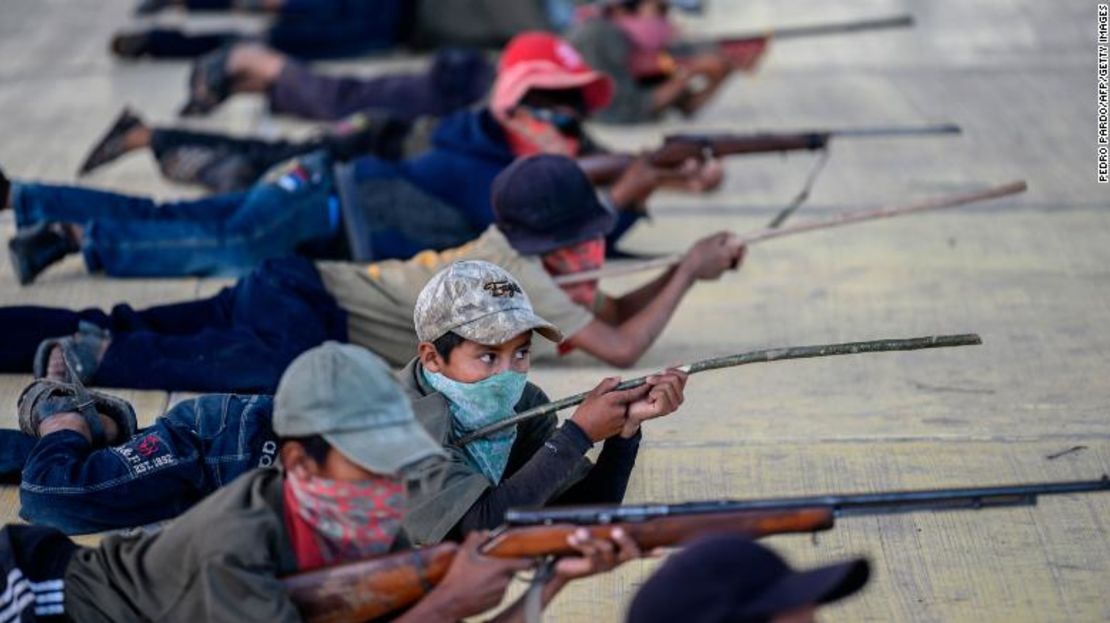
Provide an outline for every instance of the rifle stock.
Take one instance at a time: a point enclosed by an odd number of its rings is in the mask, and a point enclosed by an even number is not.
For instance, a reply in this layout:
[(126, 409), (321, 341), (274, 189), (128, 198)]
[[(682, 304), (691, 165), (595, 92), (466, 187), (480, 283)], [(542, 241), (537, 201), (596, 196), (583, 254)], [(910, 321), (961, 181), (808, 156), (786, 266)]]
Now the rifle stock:
[(282, 579), (286, 591), (307, 623), (361, 623), (404, 608), (418, 601), (443, 579), (458, 549), (455, 543), (443, 543), (435, 546), (297, 574)]

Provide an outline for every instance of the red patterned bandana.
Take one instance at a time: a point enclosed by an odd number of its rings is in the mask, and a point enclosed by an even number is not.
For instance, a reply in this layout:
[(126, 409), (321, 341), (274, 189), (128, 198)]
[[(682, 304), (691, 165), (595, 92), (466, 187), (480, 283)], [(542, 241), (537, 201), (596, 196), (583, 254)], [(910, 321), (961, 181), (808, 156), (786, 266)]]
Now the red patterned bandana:
[(511, 151), (517, 156), (522, 157), (539, 154), (552, 154), (576, 157), (580, 149), (580, 143), (578, 139), (566, 136), (561, 133), (550, 123), (533, 118), (513, 118), (503, 122), (506, 130), (506, 135)]
[(297, 560), (299, 570), (303, 571), (344, 562), (359, 560), (383, 554), (388, 551), (401, 527), (405, 501), (405, 488), (403, 483), (385, 477), (358, 483), (343, 482), (322, 478), (301, 479), (291, 472), (286, 474), (284, 486), (285, 522)]
[[(605, 238), (597, 237), (572, 246), (560, 249), (543, 255), (542, 262), (545, 269), (552, 277), (599, 269), (603, 266), (605, 254)], [(571, 300), (591, 311), (595, 308), (599, 287), (598, 280), (593, 280), (560, 286)], [(567, 354), (573, 349), (564, 342), (558, 349), (560, 354)]]

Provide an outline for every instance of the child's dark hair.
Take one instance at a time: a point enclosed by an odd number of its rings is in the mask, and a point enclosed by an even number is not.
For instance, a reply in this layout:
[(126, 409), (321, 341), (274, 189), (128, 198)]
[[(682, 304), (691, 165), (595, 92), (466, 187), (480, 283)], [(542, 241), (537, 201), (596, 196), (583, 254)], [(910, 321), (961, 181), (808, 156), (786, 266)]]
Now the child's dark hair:
[(303, 437), (291, 437), (282, 439), (282, 445), (289, 442), (298, 442), (304, 449), (305, 453), (317, 463), (323, 465), (326, 461), (328, 453), (332, 446), (326, 439), (320, 435), (312, 435)]
[(604, 15), (611, 15), (616, 9), (620, 8), (629, 11), (635, 11), (644, 0), (619, 0), (621, 1), (610, 3), (604, 7)]
[(433, 341), (432, 344), (436, 351), (444, 361), (445, 363), (449, 363), (450, 353), (466, 339), (453, 332), (448, 332)]

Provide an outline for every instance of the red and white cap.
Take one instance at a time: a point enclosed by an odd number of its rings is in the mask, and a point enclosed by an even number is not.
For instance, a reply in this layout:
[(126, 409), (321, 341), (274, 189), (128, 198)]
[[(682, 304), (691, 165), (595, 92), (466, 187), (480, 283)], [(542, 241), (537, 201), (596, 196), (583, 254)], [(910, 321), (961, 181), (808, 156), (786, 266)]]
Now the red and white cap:
[(498, 115), (504, 115), (518, 104), (529, 89), (562, 89), (581, 88), (588, 113), (592, 113), (608, 105), (612, 99), (614, 86), (611, 79), (606, 74), (593, 70), (569, 43), (554, 35), (544, 32), (527, 32), (516, 36), (507, 44), (501, 56), (491, 99), (491, 110)]

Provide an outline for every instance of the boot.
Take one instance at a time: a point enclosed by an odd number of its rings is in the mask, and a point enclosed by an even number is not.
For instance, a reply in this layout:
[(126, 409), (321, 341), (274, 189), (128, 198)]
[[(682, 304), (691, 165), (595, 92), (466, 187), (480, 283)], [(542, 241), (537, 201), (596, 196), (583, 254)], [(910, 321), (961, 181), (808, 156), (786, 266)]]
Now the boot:
[(6, 177), (2, 168), (0, 168), (0, 212), (9, 207), (10, 199), (11, 184), (9, 178)]
[(21, 285), (28, 285), (42, 272), (51, 265), (61, 260), (67, 255), (79, 251), (78, 245), (59, 226), (46, 223), (41, 223), (31, 228), (17, 233), (8, 243), (10, 260), (15, 274)]

